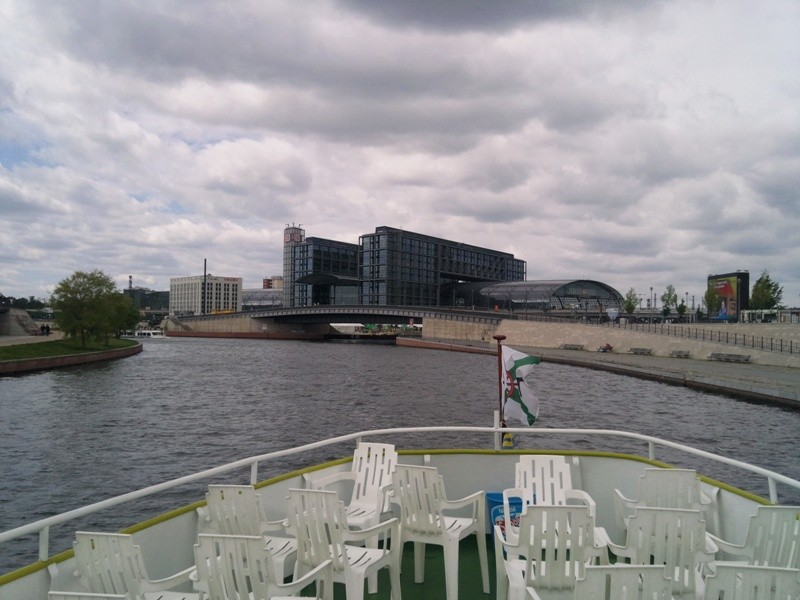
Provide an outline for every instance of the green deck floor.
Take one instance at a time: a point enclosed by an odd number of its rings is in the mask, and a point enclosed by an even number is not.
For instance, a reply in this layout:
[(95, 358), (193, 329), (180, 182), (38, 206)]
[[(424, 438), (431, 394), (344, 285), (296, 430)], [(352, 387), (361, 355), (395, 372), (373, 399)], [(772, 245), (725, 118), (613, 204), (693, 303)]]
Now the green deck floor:
[[(404, 548), (401, 573), (402, 600), (445, 599), (444, 565), (442, 547), (428, 544), (426, 551), (425, 572), (425, 582), (417, 585), (414, 581), (413, 544), (408, 542)], [(464, 600), (493, 599), (495, 594), (494, 550), (490, 536), (487, 536), (487, 545), (490, 585), (490, 594), (483, 594), (477, 546), (474, 535), (461, 541), (459, 557), (459, 598)], [(365, 592), (365, 600), (390, 600), (390, 584), (387, 570), (383, 569), (379, 574), (378, 593), (371, 595)], [(344, 584), (335, 584), (334, 589), (335, 600), (345, 600)]]

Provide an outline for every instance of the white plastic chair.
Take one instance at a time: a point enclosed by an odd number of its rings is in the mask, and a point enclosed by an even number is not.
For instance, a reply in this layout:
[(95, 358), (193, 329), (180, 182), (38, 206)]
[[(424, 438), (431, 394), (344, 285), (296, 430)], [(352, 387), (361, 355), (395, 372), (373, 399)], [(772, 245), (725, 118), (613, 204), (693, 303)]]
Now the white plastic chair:
[(74, 552), (80, 578), (90, 592), (104, 594), (128, 594), (135, 600), (197, 600), (199, 594), (167, 591), (188, 583), (194, 570), (193, 565), (169, 577), (153, 581), (148, 577), (140, 547), (134, 544), (131, 536), (126, 534), (77, 532), (74, 544)]
[[(400, 576), (401, 544), (392, 543), (390, 548), (387, 539), (398, 540), (398, 519), (392, 519), (367, 529), (355, 531), (348, 528), (344, 505), (334, 491), (290, 489), (287, 501), (289, 523), (297, 537), (298, 551), (294, 577), (299, 578), (325, 561), (332, 560), (332, 581), (345, 583), (347, 600), (363, 600), (365, 579), (383, 568), (388, 568), (393, 600), (401, 600)], [(372, 536), (384, 538), (383, 548), (374, 548), (351, 545), (351, 541), (361, 545)]]
[[(308, 486), (312, 489), (324, 489), (341, 482), (350, 482), (352, 486), (350, 501), (346, 505), (346, 513), (348, 526), (355, 529), (363, 529), (375, 526), (381, 521), (382, 516), (389, 512), (389, 505), (387, 496), (392, 484), (392, 476), (398, 457), (394, 445), (377, 443), (359, 443), (355, 450), (350, 470), (316, 478), (310, 478)], [(369, 577), (369, 593), (377, 593), (377, 577)], [(377, 548), (377, 537), (366, 540), (367, 547)]]
[[(719, 548), (730, 557), (744, 558), (745, 564), (786, 568), (800, 569), (800, 506), (759, 506), (754, 514), (750, 519), (744, 543), (740, 544), (732, 543), (715, 536), (709, 535)], [(714, 564), (721, 564), (728, 561), (718, 561)]]
[[(506, 541), (499, 526), (495, 526), (495, 549), (498, 599), (521, 600), (525, 597), (526, 588), (551, 593), (555, 590), (570, 590), (574, 587), (576, 579), (582, 576), (586, 566), (597, 560), (601, 551), (594, 543), (594, 519), (584, 506), (551, 506), (535, 504), (527, 507), (520, 517), (518, 534), (514, 543)], [(573, 595), (564, 593), (568, 598)]]
[(346, 507), (346, 513), (349, 527), (361, 529), (376, 525), (380, 520), (381, 514), (388, 511), (387, 493), (391, 490), (393, 472), (399, 458), (393, 444), (359, 443), (354, 452), (351, 470), (311, 479), (308, 485), (313, 489), (323, 489), (341, 481), (352, 481), (352, 492), (350, 500)]
[(284, 521), (267, 521), (258, 494), (253, 485), (209, 485), (206, 496), (207, 504), (205, 529), (210, 532), (228, 535), (262, 536), (269, 552), (276, 573), (281, 573), (284, 578), (290, 576), (293, 572), (297, 546), (296, 540), (287, 534)]
[[(515, 466), (515, 487), (503, 490), (504, 519), (506, 523), (510, 523), (510, 498), (521, 498), (523, 509), (530, 504), (555, 505), (585, 505), (592, 517), (596, 517), (596, 503), (586, 491), (574, 488), (571, 467), (565, 456), (558, 455), (531, 455), (525, 454), (520, 456)], [(513, 541), (513, 533), (510, 541)]]
[[(580, 578), (576, 581), (572, 599), (577, 600), (672, 600), (671, 592), (672, 582), (666, 577), (663, 567), (659, 566), (639, 565), (615, 565), (613, 566), (586, 566), (584, 578)], [(533, 590), (529, 590), (530, 596), (535, 600), (543, 599)]]
[(625, 547), (610, 543), (609, 548), (618, 557), (627, 558), (631, 564), (646, 565), (664, 565), (666, 575), (672, 580), (673, 595), (694, 598), (703, 588), (701, 573), (705, 564), (712, 560), (717, 547), (707, 545), (705, 525), (700, 512), (695, 510), (640, 507), (629, 520)]
[[(424, 581), (425, 544), (439, 545), (443, 547), (447, 600), (458, 600), (458, 588), (459, 542), (470, 535), (476, 534), (484, 594), (489, 594), (488, 560), (486, 546), (485, 501), (484, 492), (477, 492), (459, 500), (447, 501), (443, 479), (435, 467), (397, 465), (393, 476), (393, 501), (400, 505), (400, 549), (408, 542), (414, 542), (415, 570), (415, 582), (420, 583)], [(444, 513), (459, 510), (461, 515), (467, 508), (470, 516), (449, 516)]]
[(627, 524), (628, 520), (638, 507), (652, 507), (686, 509), (704, 511), (712, 507), (712, 499), (701, 491), (700, 481), (695, 470), (689, 469), (657, 468), (646, 468), (638, 483), (638, 490), (636, 499), (627, 498), (619, 489), (614, 488), (614, 496), (616, 512), (622, 523)]
[(702, 600), (797, 600), (800, 596), (800, 573), (795, 569), (790, 569), (749, 565), (724, 564), (717, 567), (715, 572), (706, 579), (706, 587)]
[[(529, 504), (558, 506), (567, 505), (584, 506), (592, 518), (596, 518), (596, 503), (588, 493), (574, 487), (572, 475), (572, 461), (577, 465), (578, 458), (573, 456), (570, 460), (560, 455), (548, 455), (522, 454), (515, 466), (515, 487), (503, 490), (503, 508), (506, 527), (505, 537), (512, 544), (516, 542), (517, 528), (511, 525), (510, 498), (521, 498), (523, 511)], [(605, 528), (596, 525), (592, 541), (600, 551), (598, 555), (601, 564), (608, 564), (607, 548), (610, 538)], [(503, 581), (498, 580), (498, 584), (501, 588), (507, 584)]]
[(315, 599), (332, 598), (331, 561), (325, 561), (299, 579), (286, 583), (277, 579), (273, 560), (261, 536), (199, 534), (194, 550), (197, 573), (198, 587), (203, 589), (209, 600), (271, 600), (280, 597), (299, 597), (302, 590), (312, 584), (316, 584)]

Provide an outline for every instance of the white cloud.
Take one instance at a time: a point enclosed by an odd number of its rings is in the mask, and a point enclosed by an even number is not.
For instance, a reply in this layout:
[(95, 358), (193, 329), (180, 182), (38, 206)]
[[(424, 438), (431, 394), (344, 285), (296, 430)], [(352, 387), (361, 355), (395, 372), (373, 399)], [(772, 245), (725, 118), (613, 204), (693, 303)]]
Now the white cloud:
[(749, 269), (754, 279), (765, 267), (783, 284), (785, 301), (796, 305), (799, 293), (800, 123), (795, 102), (800, 93), (800, 6), (788, 0), (688, 2), (515, 3), (486, 10), (482, 3), (414, 2), (323, 1), (307, 4), (288, 1), (177, 4), (132, 2), (61, 4), (7, 0), (0, 7), (0, 291), (12, 295), (42, 295), (76, 269), (103, 268), (122, 285), (130, 273), (139, 284), (165, 290), (170, 277), (198, 273), (206, 257), (215, 273), (242, 276), (248, 288), (281, 271), (282, 227), (301, 222), (309, 235), (356, 242), (359, 235), (385, 224), (512, 252), (527, 260), (529, 278), (593, 278), (621, 290), (675, 287), (701, 296), (707, 273)]

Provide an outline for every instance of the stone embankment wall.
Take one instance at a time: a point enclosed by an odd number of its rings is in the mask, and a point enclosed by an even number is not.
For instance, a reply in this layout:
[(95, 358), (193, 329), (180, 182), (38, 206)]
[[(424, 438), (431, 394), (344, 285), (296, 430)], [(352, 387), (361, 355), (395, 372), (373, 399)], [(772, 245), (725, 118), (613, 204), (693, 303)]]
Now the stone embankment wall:
[(51, 369), (95, 362), (113, 360), (134, 355), (143, 351), (140, 343), (135, 346), (118, 349), (80, 354), (41, 358), (0, 361), (0, 374), (9, 374)]
[[(670, 335), (578, 323), (549, 323), (529, 321), (502, 320), (497, 328), (453, 321), (433, 319), (425, 319), (423, 326), (423, 339), (452, 341), (463, 340), (467, 343), (494, 345), (493, 335), (499, 334), (507, 336), (503, 343), (512, 346), (548, 348), (558, 348), (565, 344), (583, 345), (585, 350), (594, 351), (608, 343), (614, 348), (614, 352), (629, 353), (632, 348), (649, 348), (655, 356), (669, 356), (673, 350), (689, 351), (691, 358), (706, 359), (713, 353), (748, 354), (752, 363), (800, 368), (800, 354), (770, 352)], [(721, 330), (744, 335), (780, 339), (800, 345), (800, 324), (731, 324), (727, 325), (710, 325), (706, 328), (715, 333)], [(692, 331), (701, 326), (691, 325)]]
[(288, 336), (292, 334), (303, 335), (322, 335), (333, 331), (329, 324), (282, 324), (271, 322), (265, 319), (249, 318), (243, 318), (241, 314), (231, 317), (222, 315), (217, 317), (207, 317), (200, 321), (169, 319), (165, 323), (165, 331), (174, 333), (183, 332), (187, 334), (195, 333), (232, 334), (246, 334), (251, 335), (262, 334), (266, 336), (270, 334), (277, 334), (281, 336)]

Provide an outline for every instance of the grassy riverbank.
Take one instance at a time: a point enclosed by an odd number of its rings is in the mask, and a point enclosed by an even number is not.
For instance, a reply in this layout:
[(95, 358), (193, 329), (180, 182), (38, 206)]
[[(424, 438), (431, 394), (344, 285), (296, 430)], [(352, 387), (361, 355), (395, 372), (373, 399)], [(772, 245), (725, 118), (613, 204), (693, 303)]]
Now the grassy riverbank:
[(136, 340), (111, 338), (107, 344), (103, 341), (88, 340), (86, 346), (81, 346), (80, 341), (63, 339), (34, 343), (19, 344), (0, 347), (0, 361), (46, 358), (61, 356), (75, 355), (119, 349), (137, 345)]

